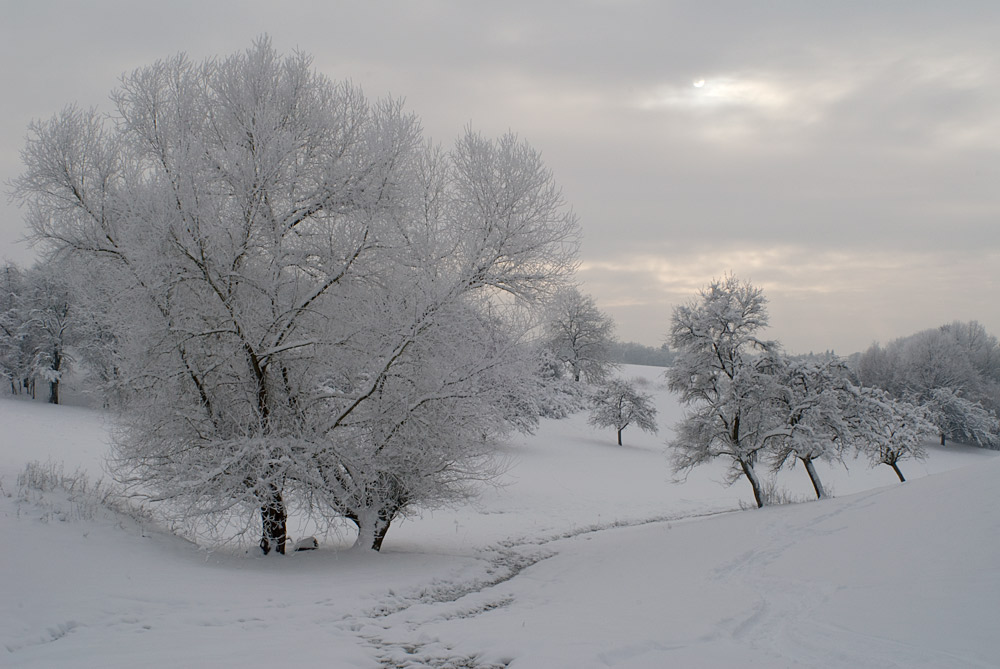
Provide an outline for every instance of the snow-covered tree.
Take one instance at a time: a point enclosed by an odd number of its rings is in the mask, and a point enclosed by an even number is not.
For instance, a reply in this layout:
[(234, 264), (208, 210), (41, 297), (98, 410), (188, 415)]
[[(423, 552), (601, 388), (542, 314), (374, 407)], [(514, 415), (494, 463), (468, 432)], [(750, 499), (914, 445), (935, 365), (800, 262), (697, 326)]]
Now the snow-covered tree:
[(881, 389), (863, 387), (857, 390), (854, 405), (854, 410), (848, 418), (853, 440), (859, 452), (867, 455), (872, 466), (883, 464), (890, 466), (902, 482), (906, 481), (898, 465), (900, 461), (909, 459), (922, 460), (927, 456), (922, 442), (935, 433), (935, 426), (928, 420), (926, 412), (923, 408), (905, 401), (896, 399)]
[(960, 395), (958, 391), (952, 388), (935, 388), (930, 393), (930, 397), (924, 404), (933, 422), (938, 426), (941, 445), (945, 445), (947, 437), (986, 448), (1000, 448), (1000, 423), (994, 413), (983, 408), (980, 403), (971, 401)]
[(846, 365), (838, 359), (831, 359), (821, 363), (805, 360), (792, 360), (784, 362), (780, 371), (780, 382), (777, 386), (777, 410), (783, 418), (781, 425), (775, 427), (774, 432), (779, 435), (774, 441), (772, 454), (775, 470), (791, 460), (801, 462), (809, 476), (818, 498), (826, 498), (826, 491), (815, 468), (815, 460), (831, 461), (840, 460), (850, 438), (849, 428), (846, 418), (852, 411), (851, 402), (856, 390), (847, 378)]
[(73, 302), (70, 286), (57, 267), (44, 263), (33, 266), (27, 273), (25, 300), (23, 304), (23, 321), (22, 328), (26, 342), (30, 343), (32, 359), (31, 376), (48, 384), (48, 402), (58, 405), (62, 378), (69, 370), (74, 361), (72, 348), (77, 338), (75, 323), (76, 308)]
[(716, 280), (700, 292), (700, 299), (674, 309), (668, 343), (677, 354), (673, 365), (666, 373), (670, 390), (680, 394), (681, 403), (691, 408), (677, 426), (674, 439), (669, 443), (675, 471), (683, 471), (720, 457), (730, 462), (730, 483), (744, 475), (751, 484), (758, 508), (768, 503), (756, 467), (762, 452), (780, 433), (773, 431), (780, 426), (776, 410), (777, 378), (775, 374), (777, 343), (759, 338), (759, 333), (768, 323), (766, 299), (760, 289), (729, 274), (724, 280)]
[(942, 444), (948, 439), (967, 440), (982, 446), (1000, 443), (1000, 433), (985, 434), (1000, 409), (1000, 352), (996, 340), (974, 321), (967, 323), (954, 323), (895, 340), (884, 348), (875, 344), (859, 357), (855, 368), (858, 378), (863, 385), (884, 389), (896, 398), (924, 406), (937, 424)]
[(122, 416), (112, 463), (118, 479), (185, 516), (261, 518), (261, 549), (284, 551), (289, 508), (353, 520), (359, 527), (359, 544), (378, 549), (392, 519), (412, 506), (452, 500), (491, 472), (493, 447), (505, 430), (532, 426), (521, 399), (535, 371), (522, 347), (536, 323), (534, 305), (557, 291), (574, 269), (578, 229), (537, 152), (511, 134), (494, 141), (468, 130), (448, 152), (425, 143), (417, 119), (396, 100), (369, 101), (355, 85), (332, 82), (313, 71), (307, 55), (281, 57), (264, 38), (244, 53), (198, 64), (180, 56), (128, 73), (115, 93), (116, 121), (72, 107), (32, 127), (15, 193), (26, 207), (35, 236), (63, 254), (82, 256), (115, 286), (116, 304), (104, 322), (111, 328)]
[(546, 337), (557, 360), (566, 365), (575, 381), (580, 381), (582, 376), (592, 383), (598, 382), (606, 377), (613, 365), (610, 359), (611, 347), (614, 340), (615, 325), (613, 319), (599, 310), (593, 298), (580, 292), (578, 288), (570, 286), (560, 291), (551, 302), (546, 325)]
[(576, 382), (563, 372), (563, 364), (556, 359), (554, 353), (543, 341), (535, 347), (536, 386), (534, 395), (524, 396), (524, 399), (531, 401), (535, 413), (540, 417), (555, 419), (565, 418), (588, 407), (590, 398), (587, 387)]
[(57, 262), (40, 262), (24, 271), (11, 264), (4, 268), (0, 289), (0, 369), (9, 382), (13, 393), (26, 390), (34, 396), (38, 382), (48, 385), (48, 402), (58, 404), (62, 378), (69, 370), (74, 361), (72, 349), (79, 336), (76, 326), (77, 309), (70, 286)]
[[(132, 294), (125, 281), (112, 280), (107, 274), (111, 269), (104, 263), (94, 264), (82, 261), (80, 256), (68, 256), (63, 262), (67, 275), (75, 278), (71, 287), (74, 304), (74, 348), (79, 365), (86, 371), (87, 390), (100, 400), (105, 407), (121, 406), (126, 388), (121, 377), (123, 349), (122, 333), (130, 328), (128, 321), (131, 317), (129, 310), (120, 308), (120, 301), (129, 298)], [(125, 319), (124, 324), (117, 319)]]
[(966, 389), (970, 399), (981, 404), (983, 408), (995, 415), (1000, 414), (1000, 342), (997, 337), (987, 332), (984, 327), (976, 321), (962, 322), (957, 321), (940, 328), (954, 339), (977, 374), (977, 382), (974, 387)]
[(12, 395), (29, 389), (24, 386), (31, 375), (32, 356), (24, 324), (26, 317), (24, 305), (27, 289), (23, 271), (15, 264), (6, 264), (0, 271), (0, 375), (9, 382)]
[(610, 427), (616, 429), (618, 446), (622, 446), (622, 432), (630, 425), (634, 424), (642, 430), (655, 434), (658, 430), (656, 419), (657, 410), (653, 403), (652, 395), (639, 391), (634, 382), (625, 379), (615, 378), (599, 386), (594, 395), (592, 408), (588, 423), (596, 427)]

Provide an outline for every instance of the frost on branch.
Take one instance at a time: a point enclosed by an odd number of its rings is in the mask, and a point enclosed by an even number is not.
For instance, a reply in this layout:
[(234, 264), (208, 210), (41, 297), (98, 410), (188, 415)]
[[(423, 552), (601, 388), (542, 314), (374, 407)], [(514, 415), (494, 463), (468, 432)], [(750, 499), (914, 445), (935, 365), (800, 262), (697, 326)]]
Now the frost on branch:
[(700, 293), (700, 299), (675, 309), (672, 317), (669, 344), (677, 353), (673, 366), (666, 373), (669, 389), (680, 394), (682, 404), (691, 407), (677, 427), (674, 439), (669, 443), (675, 471), (684, 471), (718, 457), (729, 459), (731, 482), (744, 475), (751, 484), (758, 508), (767, 502), (756, 467), (760, 457), (776, 434), (772, 432), (778, 419), (775, 411), (777, 343), (760, 339), (757, 333), (767, 325), (766, 300), (761, 290), (730, 275), (724, 279), (714, 281)]
[(897, 463), (909, 459), (922, 460), (926, 458), (926, 451), (922, 443), (935, 432), (934, 426), (928, 419), (927, 412), (922, 408), (905, 401), (895, 399), (883, 390), (864, 387), (857, 390), (856, 411), (849, 419), (858, 451), (867, 455), (872, 466), (883, 464), (890, 466), (902, 483), (906, 480)]
[(655, 434), (658, 430), (655, 418), (657, 413), (652, 396), (638, 390), (634, 382), (623, 379), (613, 379), (596, 389), (593, 399), (593, 406), (588, 422), (594, 427), (611, 427), (617, 431), (617, 444), (622, 446), (622, 432), (630, 425), (634, 424), (642, 430)]
[(583, 377), (590, 383), (598, 383), (605, 379), (614, 365), (610, 360), (615, 328), (613, 319), (599, 310), (592, 296), (582, 294), (576, 287), (568, 287), (559, 291), (546, 309), (545, 337), (547, 345), (556, 361), (567, 368), (574, 381), (579, 383)]
[(306, 55), (281, 56), (264, 38), (242, 53), (197, 64), (179, 55), (127, 74), (114, 94), (115, 118), (71, 107), (31, 128), (14, 194), (26, 208), (36, 239), (85, 265), (93, 295), (114, 295), (113, 304), (93, 312), (112, 349), (100, 354), (113, 368), (114, 399), (121, 416), (112, 462), (118, 480), (184, 518), (249, 518), (259, 514), (263, 549), (284, 552), (288, 510), (352, 519), (359, 527), (359, 544), (377, 549), (392, 519), (414, 506), (446, 502), (468, 494), (472, 483), (496, 472), (495, 444), (508, 429), (532, 429), (535, 358), (527, 352), (540, 301), (556, 292), (573, 273), (578, 242), (576, 221), (535, 150), (511, 134), (494, 141), (468, 129), (450, 151), (427, 144), (417, 119), (396, 100), (369, 101), (357, 87), (318, 75)]

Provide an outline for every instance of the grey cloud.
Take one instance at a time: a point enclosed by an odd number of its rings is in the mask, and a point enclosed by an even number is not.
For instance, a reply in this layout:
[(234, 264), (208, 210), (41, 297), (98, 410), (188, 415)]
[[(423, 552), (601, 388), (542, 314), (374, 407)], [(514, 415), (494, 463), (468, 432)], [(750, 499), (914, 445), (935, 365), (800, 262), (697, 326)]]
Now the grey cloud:
[[(280, 50), (303, 49), (330, 77), (354, 79), (371, 95), (402, 95), (433, 137), (447, 143), (468, 123), (489, 134), (513, 129), (542, 151), (584, 226), (585, 288), (622, 320), (621, 337), (652, 341), (665, 327), (642, 325), (641, 308), (666, 314), (685, 292), (730, 269), (764, 279), (777, 321), (798, 347), (843, 349), (883, 335), (897, 336), (955, 318), (976, 318), (1000, 335), (1000, 312), (986, 291), (1000, 285), (1000, 188), (1000, 52), (996, 49), (1000, 4), (991, 1), (941, 2), (661, 2), (654, 0), (475, 3), (440, 0), (413, 2), (200, 2), (185, 0), (171, 4), (16, 2), (5, 22), (0, 54), (9, 63), (0, 110), (0, 179), (14, 177), (27, 120), (53, 113), (69, 101), (103, 105), (120, 72), (184, 50), (197, 59), (243, 48), (266, 31)], [(0, 255), (9, 255), (10, 240), (20, 232), (18, 212), (0, 208)], [(682, 277), (666, 283), (643, 263), (652, 257), (678, 270)], [(897, 253), (906, 261), (890, 270), (879, 252)], [(800, 293), (800, 286), (830, 285), (837, 291)], [(695, 77), (707, 79), (703, 90), (690, 87)], [(928, 299), (909, 298), (908, 285)]]

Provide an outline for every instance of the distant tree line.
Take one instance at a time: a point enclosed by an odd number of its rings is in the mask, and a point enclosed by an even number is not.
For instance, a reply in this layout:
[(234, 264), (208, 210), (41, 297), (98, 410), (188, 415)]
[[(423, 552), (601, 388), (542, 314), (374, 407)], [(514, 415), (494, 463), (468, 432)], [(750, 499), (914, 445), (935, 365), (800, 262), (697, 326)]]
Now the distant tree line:
[(977, 321), (956, 322), (897, 339), (884, 346), (874, 343), (864, 352), (851, 358), (853, 368), (861, 384), (882, 389), (895, 398), (923, 406), (929, 411), (943, 445), (949, 439), (995, 449), (1000, 448), (996, 418), (1000, 412), (1000, 342)]

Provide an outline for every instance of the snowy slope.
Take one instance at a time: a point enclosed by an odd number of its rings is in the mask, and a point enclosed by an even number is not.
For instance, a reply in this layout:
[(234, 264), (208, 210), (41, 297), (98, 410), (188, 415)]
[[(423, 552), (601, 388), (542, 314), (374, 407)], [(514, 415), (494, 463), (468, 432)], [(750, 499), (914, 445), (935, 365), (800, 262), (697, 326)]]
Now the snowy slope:
[[(584, 415), (545, 423), (535, 435), (510, 440), (510, 468), (500, 487), (487, 489), (473, 506), (427, 512), (391, 528), (382, 555), (344, 550), (351, 537), (328, 537), (322, 551), (267, 558), (226, 550), (207, 552), (157, 529), (92, 505), (70, 502), (63, 491), (19, 493), (16, 479), (28, 460), (52, 461), (99, 476), (106, 431), (101, 412), (0, 398), (0, 532), (9, 540), (0, 560), (0, 666), (33, 667), (396, 666), (627, 667), (690, 666), (955, 667), (1000, 665), (1000, 641), (993, 632), (1000, 593), (1000, 512), (995, 491), (1000, 465), (995, 453), (965, 448), (934, 449), (928, 462), (902, 465), (910, 481), (901, 486), (887, 467), (871, 470), (858, 463), (819, 470), (836, 499), (750, 511), (735, 510), (753, 500), (745, 483), (723, 488), (721, 467), (697, 469), (682, 483), (673, 483), (661, 442), (681, 410), (655, 382), (656, 370), (630, 367), (626, 372), (651, 377), (661, 413), (659, 437), (626, 430), (624, 447), (617, 447), (613, 431), (592, 431)], [(779, 474), (779, 485), (805, 500), (810, 489), (804, 472), (798, 469)]]

